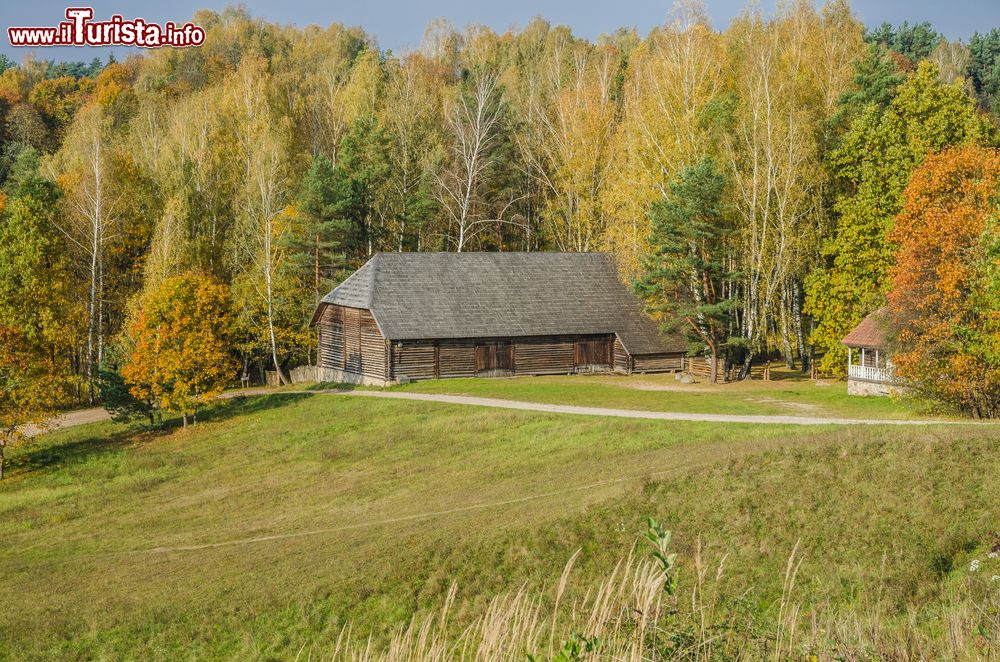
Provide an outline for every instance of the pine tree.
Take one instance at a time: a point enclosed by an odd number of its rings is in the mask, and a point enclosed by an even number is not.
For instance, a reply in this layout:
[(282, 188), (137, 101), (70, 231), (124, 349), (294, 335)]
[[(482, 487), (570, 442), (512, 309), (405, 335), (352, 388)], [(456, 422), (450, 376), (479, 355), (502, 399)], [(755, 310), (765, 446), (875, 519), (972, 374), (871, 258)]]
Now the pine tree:
[(728, 343), (730, 323), (737, 301), (732, 296), (735, 274), (727, 267), (729, 242), (734, 226), (723, 205), (725, 180), (709, 158), (695, 165), (684, 170), (669, 185), (667, 197), (652, 204), (649, 214), (652, 230), (649, 240), (653, 252), (641, 258), (642, 274), (635, 284), (636, 291), (645, 300), (647, 312), (663, 322), (662, 329), (669, 332), (685, 327), (697, 350), (707, 350), (711, 357), (711, 381), (716, 382), (718, 357)]
[(340, 215), (341, 207), (338, 200), (337, 175), (330, 160), (320, 154), (314, 158), (303, 180), (298, 196), (299, 230), (294, 240), (294, 253), (290, 262), (298, 272), (308, 274), (314, 297), (313, 305), (317, 304), (330, 283), (346, 270), (344, 250), (350, 223)]

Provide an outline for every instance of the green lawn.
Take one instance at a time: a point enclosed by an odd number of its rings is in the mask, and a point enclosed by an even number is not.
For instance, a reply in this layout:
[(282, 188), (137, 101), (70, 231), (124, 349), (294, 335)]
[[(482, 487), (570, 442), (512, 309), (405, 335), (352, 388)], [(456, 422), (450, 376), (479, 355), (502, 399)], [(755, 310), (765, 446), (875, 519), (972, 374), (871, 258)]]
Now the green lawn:
[[(961, 427), (924, 429), (720, 425), (580, 417), (320, 395), (250, 397), (218, 405), (194, 430), (144, 434), (108, 422), (53, 433), (14, 455), (12, 477), (0, 483), (0, 545), (4, 551), (0, 599), (5, 608), (0, 658), (294, 658), (301, 649), (327, 660), (345, 623), (380, 642), (416, 612), (439, 608), (453, 580), (460, 585), (455, 627), (476, 614), (489, 596), (527, 584), (538, 591), (552, 586), (573, 550), (582, 549), (571, 592), (585, 593), (588, 578), (601, 577), (632, 547), (647, 515), (657, 515), (674, 530), (686, 587), (694, 574), (692, 555), (698, 537), (713, 560), (728, 552), (724, 596), (765, 619), (780, 596), (784, 561), (798, 539), (805, 559), (798, 598), (802, 604), (849, 608), (857, 602), (859, 587), (884, 586), (886, 623), (910, 610), (933, 631), (944, 589), (997, 523), (1000, 489), (1000, 429)], [(495, 381), (500, 398), (511, 382)]]
[(391, 389), (429, 393), (472, 395), (558, 404), (663, 411), (729, 414), (791, 415), (883, 419), (929, 418), (908, 401), (884, 397), (848, 396), (845, 382), (832, 380), (817, 381), (789, 376), (776, 371), (777, 375), (785, 378), (767, 382), (749, 381), (714, 386), (706, 383), (683, 385), (671, 374), (643, 375), (627, 375), (609, 374), (525, 377), (498, 379), (473, 378), (423, 381), (395, 387)]

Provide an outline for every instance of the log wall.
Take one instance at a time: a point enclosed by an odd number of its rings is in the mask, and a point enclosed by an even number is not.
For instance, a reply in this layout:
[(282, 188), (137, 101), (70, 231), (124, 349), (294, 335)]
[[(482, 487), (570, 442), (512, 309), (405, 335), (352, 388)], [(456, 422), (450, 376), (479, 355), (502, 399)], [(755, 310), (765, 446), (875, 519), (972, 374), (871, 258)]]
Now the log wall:
[(529, 374), (538, 375), (570, 373), (574, 371), (574, 338), (569, 336), (516, 339), (516, 369), (518, 374)]
[[(392, 365), (390, 380), (408, 379), (413, 380), (435, 378), (473, 377), (479, 374), (486, 376), (497, 374), (530, 375), (567, 374), (576, 372), (577, 336), (545, 336), (503, 339), (443, 339), (438, 341), (420, 340), (397, 341), (392, 343)], [(484, 351), (483, 345), (491, 346), (507, 342), (513, 345), (513, 368), (509, 370), (493, 370), (477, 373), (477, 344), (481, 356)], [(610, 344), (610, 338), (599, 336), (585, 336), (586, 340), (606, 339)], [(593, 372), (594, 365), (579, 366)], [(606, 368), (610, 370), (613, 366), (609, 363)]]
[[(328, 304), (316, 324), (319, 346), (319, 369), (333, 371), (345, 378), (356, 376), (363, 377), (371, 383), (458, 377), (489, 376), (493, 374), (536, 375), (565, 374), (613, 369), (622, 372), (658, 372), (680, 370), (684, 367), (683, 356), (670, 354), (631, 357), (617, 338), (609, 336), (549, 336), (514, 338), (418, 340), (388, 341), (381, 335), (376, 322), (368, 310)], [(513, 349), (511, 370), (477, 372), (477, 345), (493, 345), (511, 342)], [(478, 352), (482, 358), (484, 348), (480, 347)], [(599, 359), (608, 363), (593, 364)]]
[(370, 312), (366, 310), (335, 305), (327, 305), (316, 325), (318, 335), (319, 355), (319, 367), (368, 377), (377, 380), (386, 380), (389, 374), (387, 344)]
[(632, 371), (632, 359), (621, 342), (616, 336), (613, 346), (613, 361), (615, 371), (630, 374)]
[(391, 377), (396, 380), (403, 379), (417, 380), (422, 379), (431, 379), (437, 377), (437, 358), (439, 349), (435, 341), (404, 341), (392, 343), (392, 364)]
[(344, 356), (344, 331), (343, 327), (344, 315), (344, 308), (340, 306), (328, 306), (324, 308), (322, 315), (316, 325), (318, 337), (318, 363), (321, 367), (344, 369), (345, 365)]
[(476, 375), (475, 352), (475, 341), (471, 339), (444, 339), (439, 342), (439, 376), (443, 378), (450, 377), (471, 377)]
[(684, 355), (679, 354), (667, 354), (645, 355), (636, 356), (632, 357), (633, 363), (633, 372), (663, 372), (680, 371), (684, 369)]

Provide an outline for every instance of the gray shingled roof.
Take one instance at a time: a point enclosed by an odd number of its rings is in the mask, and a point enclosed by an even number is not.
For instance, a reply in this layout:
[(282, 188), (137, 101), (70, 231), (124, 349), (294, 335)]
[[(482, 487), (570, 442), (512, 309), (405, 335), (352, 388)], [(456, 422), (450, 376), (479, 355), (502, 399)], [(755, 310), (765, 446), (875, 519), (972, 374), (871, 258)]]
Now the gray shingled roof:
[(314, 323), (325, 303), (370, 309), (384, 336), (390, 340), (616, 333), (631, 355), (636, 355), (686, 351), (686, 343), (678, 336), (661, 337), (657, 323), (644, 315), (637, 299), (619, 279), (611, 256), (601, 253), (505, 252), (497, 253), (379, 253), (325, 297), (314, 316)]

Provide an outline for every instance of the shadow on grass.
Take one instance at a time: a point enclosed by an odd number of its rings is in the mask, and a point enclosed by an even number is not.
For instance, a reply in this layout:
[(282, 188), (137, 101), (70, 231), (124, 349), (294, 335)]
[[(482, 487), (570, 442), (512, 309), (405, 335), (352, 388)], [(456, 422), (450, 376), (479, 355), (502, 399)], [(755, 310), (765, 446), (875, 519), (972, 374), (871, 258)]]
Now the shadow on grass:
[(239, 417), (252, 415), (290, 405), (311, 394), (307, 391), (287, 391), (281, 393), (236, 395), (218, 401), (211, 406), (199, 412), (197, 422), (219, 422)]
[(356, 384), (341, 383), (333, 382), (319, 382), (305, 387), (304, 391), (338, 390), (348, 391), (356, 390), (361, 387)]
[[(8, 455), (7, 467), (11, 475), (41, 472), (50, 472), (82, 464), (101, 456), (119, 452), (130, 446), (137, 446), (167, 437), (182, 428), (182, 418), (171, 413), (155, 426), (150, 426), (148, 422), (123, 424), (112, 430), (99, 430), (81, 434), (81, 429), (70, 429), (43, 435), (17, 452)], [(216, 403), (198, 413), (197, 422), (218, 422), (255, 414), (292, 404), (298, 399), (309, 395), (303, 393), (298, 395), (290, 394), (239, 395)], [(61, 440), (64, 435), (72, 435), (69, 439)]]
[[(130, 426), (110, 433), (101, 435), (95, 434), (62, 442), (46, 443), (44, 436), (36, 443), (31, 443), (21, 452), (10, 458), (8, 463), (12, 474), (18, 474), (53, 471), (74, 465), (83, 464), (96, 457), (118, 452), (135, 443), (138, 435), (144, 434), (139, 428)], [(148, 432), (144, 435), (155, 435), (160, 431)]]

